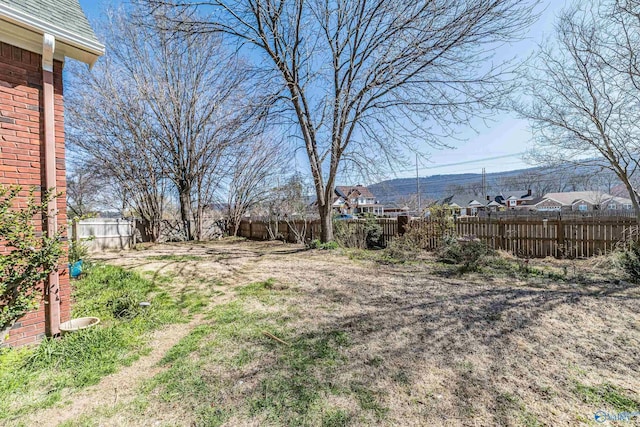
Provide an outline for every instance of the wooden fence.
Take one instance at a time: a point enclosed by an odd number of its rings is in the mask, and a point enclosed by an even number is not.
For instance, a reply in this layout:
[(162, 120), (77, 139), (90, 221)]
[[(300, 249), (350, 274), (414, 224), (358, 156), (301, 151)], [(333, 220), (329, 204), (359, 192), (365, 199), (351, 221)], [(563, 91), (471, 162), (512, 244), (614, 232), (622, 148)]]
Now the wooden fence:
[[(622, 242), (632, 238), (637, 238), (637, 223), (635, 218), (613, 217), (554, 219), (546, 219), (538, 217), (492, 218), (463, 217), (455, 220), (453, 227), (456, 236), (475, 236), (493, 249), (504, 250), (523, 257), (552, 257), (582, 258), (610, 252)], [(240, 236), (260, 240), (278, 238), (292, 242), (296, 241), (296, 235), (303, 235), (307, 241), (320, 237), (320, 224), (317, 220), (306, 223), (299, 221), (288, 223), (271, 224), (261, 221), (242, 221), (240, 225)], [(439, 225), (435, 220), (411, 220), (411, 226), (419, 228), (426, 249), (436, 249), (440, 243), (437, 230)], [(383, 231), (382, 242), (385, 246), (398, 235), (398, 224), (396, 219), (377, 219)], [(346, 221), (349, 227), (357, 229), (364, 224), (360, 221)]]
[(622, 242), (637, 235), (632, 231), (638, 227), (635, 218), (604, 218), (541, 219), (536, 217), (531, 219), (518, 218), (514, 219), (462, 218), (456, 221), (456, 233), (460, 236), (471, 235), (475, 236), (492, 248), (505, 250), (519, 256), (532, 257), (544, 257), (548, 256), (574, 258), (590, 257), (612, 251)]

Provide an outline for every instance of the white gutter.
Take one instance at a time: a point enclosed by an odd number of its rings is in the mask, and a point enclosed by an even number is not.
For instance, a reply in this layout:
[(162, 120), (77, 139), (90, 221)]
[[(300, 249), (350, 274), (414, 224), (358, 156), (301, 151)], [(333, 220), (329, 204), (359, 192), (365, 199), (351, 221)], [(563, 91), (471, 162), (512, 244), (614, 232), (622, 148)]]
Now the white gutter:
[(43, 39), (43, 43), (42, 66), (43, 70), (49, 72), (53, 72), (53, 63), (55, 48), (55, 37), (49, 34), (44, 34)]
[[(92, 66), (98, 58), (105, 54), (105, 46), (96, 41), (91, 40), (62, 28), (0, 3), (0, 19), (39, 34), (43, 37), (46, 33), (54, 36), (59, 44), (63, 44), (75, 49), (82, 51), (86, 54), (77, 56), (72, 54), (67, 56), (76, 59), (81, 60)], [(86, 60), (87, 53), (90, 56), (91, 60)]]

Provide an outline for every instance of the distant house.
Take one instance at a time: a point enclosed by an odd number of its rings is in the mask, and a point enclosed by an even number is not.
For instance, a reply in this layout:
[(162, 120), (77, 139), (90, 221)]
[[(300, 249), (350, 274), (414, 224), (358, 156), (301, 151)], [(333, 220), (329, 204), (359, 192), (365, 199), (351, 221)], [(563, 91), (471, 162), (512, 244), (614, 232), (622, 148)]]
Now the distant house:
[[(104, 53), (104, 47), (97, 39), (77, 0), (0, 0), (0, 185), (22, 185), (21, 197), (27, 197), (30, 187), (35, 189), (36, 197), (40, 197), (43, 189), (54, 189), (61, 192), (66, 190), (63, 79), (62, 71), (66, 57), (91, 65)], [(45, 335), (53, 336), (60, 332), (59, 325), (70, 318), (71, 291), (64, 258), (57, 270), (51, 273), (44, 287), (39, 307), (14, 324), (4, 344), (14, 346), (33, 343)], [(66, 199), (62, 196), (51, 200), (49, 210), (58, 213), (38, 226), (50, 236), (67, 224)], [(0, 255), (9, 250), (0, 244)]]
[(524, 190), (510, 191), (502, 192), (500, 195), (496, 196), (495, 200), (502, 205), (511, 210), (518, 209), (523, 206), (528, 205), (531, 201), (535, 199), (530, 188), (529, 190), (523, 191)]
[(536, 203), (532, 206), (535, 210), (542, 211), (563, 211), (588, 212), (596, 210), (612, 212), (627, 211), (633, 210), (632, 201), (627, 198), (614, 196), (610, 194), (597, 191), (582, 191), (580, 192), (572, 192), (550, 193), (546, 194)]
[(332, 208), (336, 213), (347, 214), (365, 214), (384, 215), (384, 206), (378, 202), (375, 197), (367, 187), (360, 185), (355, 186), (336, 186), (334, 198), (332, 202)]
[(402, 215), (409, 215), (411, 211), (410, 207), (406, 205), (400, 205), (394, 203), (390, 204), (386, 204), (384, 207), (384, 217), (395, 218)]
[(497, 210), (500, 204), (494, 200), (483, 198), (481, 196), (471, 195), (452, 195), (441, 200), (437, 204), (448, 206), (456, 216), (476, 216), (480, 211)]
[(522, 208), (535, 199), (530, 190), (525, 191), (516, 191), (504, 192), (495, 196), (488, 196), (484, 197), (475, 195), (453, 195), (445, 198), (438, 202), (438, 204), (449, 206), (455, 215), (462, 216), (475, 216), (482, 212), (487, 213), (496, 212), (511, 209), (518, 209)]

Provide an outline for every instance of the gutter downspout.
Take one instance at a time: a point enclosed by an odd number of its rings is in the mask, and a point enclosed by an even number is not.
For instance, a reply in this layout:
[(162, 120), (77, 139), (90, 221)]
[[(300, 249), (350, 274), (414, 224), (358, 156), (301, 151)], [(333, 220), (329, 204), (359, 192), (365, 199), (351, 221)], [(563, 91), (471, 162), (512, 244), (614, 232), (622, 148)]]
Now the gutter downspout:
[[(55, 37), (49, 34), (44, 34), (43, 41), (42, 67), (43, 71), (43, 118), (44, 124), (45, 190), (55, 192), (57, 188), (55, 128), (53, 73), (53, 58), (55, 47)], [(45, 287), (45, 304), (46, 332), (49, 337), (60, 333), (60, 307), (59, 284), (59, 274), (57, 269), (50, 273)], [(55, 236), (58, 228), (57, 219), (57, 197), (53, 197), (47, 204), (47, 236), (50, 238)]]

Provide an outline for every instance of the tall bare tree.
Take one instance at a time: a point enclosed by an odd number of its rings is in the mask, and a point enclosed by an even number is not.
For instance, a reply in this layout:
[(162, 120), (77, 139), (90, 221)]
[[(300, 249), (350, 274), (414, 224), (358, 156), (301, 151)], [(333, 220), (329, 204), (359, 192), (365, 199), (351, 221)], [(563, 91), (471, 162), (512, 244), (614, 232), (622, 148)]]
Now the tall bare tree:
[[(249, 87), (242, 63), (222, 46), (220, 35), (213, 34), (196, 35), (164, 31), (161, 16), (145, 14), (135, 8), (113, 16), (106, 27), (107, 57), (97, 67), (96, 77), (84, 76), (90, 83), (84, 87), (87, 92), (102, 97), (95, 105), (113, 104), (99, 110), (86, 101), (82, 112), (88, 120), (82, 139), (83, 149), (104, 162), (117, 163), (112, 167), (117, 168), (128, 161), (106, 151), (99, 154), (100, 138), (91, 138), (96, 135), (119, 139), (124, 137), (113, 134), (127, 122), (127, 140), (122, 141), (123, 149), (138, 151), (135, 158), (143, 157), (149, 172), (157, 171), (162, 178), (171, 181), (177, 194), (183, 227), (187, 240), (202, 236), (202, 219), (204, 206), (212, 202), (214, 192), (221, 184), (222, 165), (228, 156), (227, 151), (251, 136), (256, 128), (251, 103), (253, 87)], [(92, 129), (91, 115), (103, 116)], [(93, 88), (106, 82), (107, 88)], [(128, 190), (130, 197), (139, 194)], [(127, 95), (123, 98), (119, 90)], [(152, 181), (148, 185), (158, 184)]]
[(144, 113), (144, 104), (131, 81), (108, 58), (104, 58), (90, 74), (78, 67), (71, 68), (73, 78), (83, 80), (83, 84), (87, 91), (68, 92), (66, 102), (67, 111), (69, 115), (67, 140), (71, 152), (95, 178), (105, 183), (110, 181), (116, 183), (126, 195), (127, 204), (142, 219), (144, 236), (151, 241), (156, 241), (159, 235), (163, 209), (163, 202), (166, 186), (166, 180), (155, 157), (153, 147), (155, 141)]
[(97, 196), (99, 192), (98, 183), (91, 171), (84, 168), (77, 168), (73, 173), (68, 173), (66, 179), (66, 193), (68, 216), (71, 218), (78, 218), (85, 217), (94, 212), (97, 207)]
[(230, 223), (230, 230), (233, 235), (237, 235), (242, 217), (253, 208), (267, 200), (270, 196), (270, 190), (275, 185), (277, 177), (284, 174), (286, 167), (286, 162), (281, 142), (265, 135), (254, 139), (239, 146), (233, 153), (234, 160), (230, 169), (227, 200), (227, 212)]
[(575, 3), (558, 18), (555, 39), (541, 47), (538, 54), (525, 70), (526, 98), (516, 108), (525, 117), (531, 120), (536, 145), (532, 158), (547, 164), (593, 165), (613, 172), (626, 188), (640, 222), (640, 196), (633, 180), (640, 172), (640, 78), (637, 48), (640, 44), (640, 3), (634, 0), (606, 0), (598, 3)]
[(440, 145), (440, 137), (454, 134), (457, 125), (467, 123), (471, 115), (480, 109), (497, 107), (506, 89), (501, 78), (506, 70), (501, 61), (494, 65), (487, 61), (499, 44), (512, 40), (532, 21), (532, 3), (515, 0), (434, 0), (430, 1), (348, 0), (206, 0), (195, 2), (176, 0), (139, 0), (172, 21), (174, 27), (192, 34), (222, 33), (242, 46), (246, 46), (262, 72), (263, 79), (270, 79), (277, 91), (269, 98), (272, 104), (271, 112), (284, 113), (307, 154), (322, 222), (322, 241), (332, 240), (331, 203), (336, 178), (345, 160), (367, 164), (378, 162), (393, 163), (399, 156), (398, 143), (415, 149), (417, 143)]

